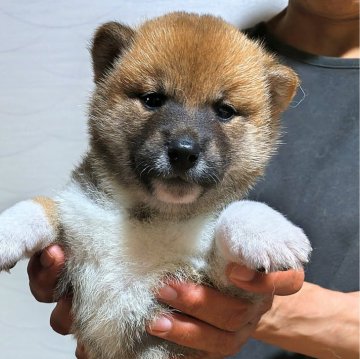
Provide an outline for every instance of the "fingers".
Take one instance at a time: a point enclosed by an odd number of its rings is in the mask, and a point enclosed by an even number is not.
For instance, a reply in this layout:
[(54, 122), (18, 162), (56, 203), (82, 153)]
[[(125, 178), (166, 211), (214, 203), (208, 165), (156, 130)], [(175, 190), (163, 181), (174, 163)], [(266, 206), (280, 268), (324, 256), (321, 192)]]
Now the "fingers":
[(175, 313), (171, 316), (158, 318), (149, 326), (147, 330), (151, 334), (184, 346), (202, 351), (205, 353), (212, 353), (205, 358), (221, 358), (236, 354), (249, 336), (251, 332), (255, 329), (257, 323), (247, 324), (240, 332), (230, 332), (221, 330), (204, 322), (182, 314)]
[(53, 302), (54, 291), (59, 274), (63, 268), (65, 257), (64, 259), (64, 254), (60, 246), (56, 245), (52, 245), (44, 250), (40, 253), (33, 256), (30, 260), (28, 266), (29, 286), (34, 297), (41, 302)]
[(300, 290), (304, 281), (304, 270), (290, 270), (265, 274), (254, 271), (240, 265), (232, 263), (227, 267), (227, 274), (230, 281), (239, 288), (254, 293), (279, 295), (281, 296), (294, 294)]
[(51, 314), (50, 320), (50, 324), (53, 330), (61, 335), (65, 335), (70, 334), (73, 320), (71, 313), (72, 297), (62, 297), (58, 302)]
[(160, 289), (157, 295), (158, 299), (172, 307), (177, 309), (184, 313), (207, 323), (219, 329), (227, 331), (236, 331), (242, 328), (244, 325), (253, 320), (253, 318), (266, 312), (271, 307), (271, 301), (265, 301), (260, 303), (254, 304), (245, 299), (231, 297), (211, 288), (190, 283), (172, 283)]
[(274, 295), (290, 295), (300, 290), (304, 280), (304, 272), (292, 270), (266, 274), (260, 273), (232, 263), (227, 269), (227, 274), (231, 282), (238, 287), (247, 291), (263, 295), (264, 300), (258, 303), (252, 303), (245, 299), (233, 298), (219, 292), (214, 289), (189, 283), (171, 283), (160, 289), (157, 295), (159, 300), (178, 310), (183, 313), (174, 313), (170, 316), (157, 318), (147, 329), (149, 333), (184, 346), (202, 351), (206, 354), (205, 358), (220, 358), (234, 354), (238, 351), (255, 329), (262, 315), (270, 309)]
[[(54, 296), (54, 291), (60, 273), (64, 265), (64, 254), (60, 246), (56, 245), (52, 245), (41, 252), (33, 256), (30, 260), (28, 266), (29, 286), (34, 297), (41, 302), (53, 302)], [(64, 297), (59, 300), (52, 313), (50, 319), (50, 324), (54, 331), (65, 336), (70, 333), (72, 323), (71, 308), (71, 297)]]
[(157, 318), (147, 329), (149, 333), (178, 344), (204, 352), (204, 358), (221, 358), (237, 353), (256, 327), (261, 317), (271, 306), (273, 296), (264, 296), (264, 301), (255, 304), (245, 299), (234, 298), (219, 292), (215, 289), (190, 283), (169, 283), (168, 285), (160, 289), (157, 296), (160, 301), (183, 312)]

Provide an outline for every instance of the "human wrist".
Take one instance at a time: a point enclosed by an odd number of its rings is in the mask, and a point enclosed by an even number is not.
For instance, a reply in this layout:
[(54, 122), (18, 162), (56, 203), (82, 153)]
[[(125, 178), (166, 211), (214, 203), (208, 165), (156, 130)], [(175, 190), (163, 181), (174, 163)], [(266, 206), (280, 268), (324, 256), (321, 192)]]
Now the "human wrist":
[(254, 338), (290, 351), (300, 353), (319, 358), (353, 357), (358, 351), (358, 339), (359, 317), (353, 312), (358, 309), (358, 298), (353, 293), (349, 294), (328, 290), (305, 282), (303, 288), (296, 294), (285, 297), (275, 297), (272, 309), (263, 316), (257, 328), (253, 334)]

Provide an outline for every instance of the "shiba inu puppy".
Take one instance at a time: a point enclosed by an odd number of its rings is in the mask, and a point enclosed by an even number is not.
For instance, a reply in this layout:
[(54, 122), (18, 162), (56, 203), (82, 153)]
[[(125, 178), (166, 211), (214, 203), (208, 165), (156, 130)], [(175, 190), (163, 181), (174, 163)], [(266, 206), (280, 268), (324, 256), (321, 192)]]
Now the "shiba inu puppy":
[(67, 261), (57, 291), (58, 296), (73, 291), (74, 334), (86, 347), (91, 359), (155, 359), (178, 358), (196, 352), (148, 335), (144, 327), (158, 315), (169, 313), (171, 309), (155, 301), (155, 293), (169, 279), (198, 281), (236, 295), (246, 295), (230, 285), (225, 276), (225, 267), (230, 261), (244, 264), (251, 268), (272, 271), (288, 268), (300, 268), (307, 262), (311, 247), (303, 231), (265, 204), (241, 200), (262, 173), (277, 144), (280, 114), (289, 105), (298, 85), (297, 76), (234, 27), (215, 17), (181, 13), (174, 13), (146, 22), (136, 30), (114, 22), (105, 24), (97, 30), (93, 41), (92, 56), (96, 87), (91, 101), (89, 115), (90, 148), (79, 167), (75, 169), (67, 186), (53, 199), (41, 197), (21, 202), (0, 215), (0, 268), (7, 269), (24, 256), (28, 256), (54, 242), (58, 242), (65, 250)]

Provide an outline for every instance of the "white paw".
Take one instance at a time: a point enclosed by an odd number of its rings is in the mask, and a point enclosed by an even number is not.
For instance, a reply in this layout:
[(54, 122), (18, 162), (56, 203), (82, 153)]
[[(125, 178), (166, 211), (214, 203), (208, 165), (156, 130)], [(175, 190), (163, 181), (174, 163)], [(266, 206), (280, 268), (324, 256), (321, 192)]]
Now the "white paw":
[(1, 237), (0, 240), (0, 249), (1, 253), (0, 260), (0, 272), (5, 271), (9, 272), (16, 264), (22, 257), (21, 253), (16, 253), (12, 248), (8, 248), (4, 249), (4, 246), (1, 245), (1, 241), (5, 240)]
[(17, 262), (23, 257), (23, 246), (19, 244), (16, 236), (18, 230), (12, 231), (7, 228), (2, 226), (3, 222), (0, 217), (0, 272), (3, 270), (7, 271), (14, 267)]
[(287, 269), (300, 269), (304, 264), (308, 262), (311, 251), (311, 246), (309, 240), (301, 229), (293, 224), (281, 214), (263, 203), (244, 200), (232, 204), (225, 209), (221, 214), (218, 220), (215, 231), (216, 243), (221, 255), (230, 262), (234, 262), (243, 264), (252, 269), (258, 270), (260, 269), (269, 272)]
[(54, 230), (47, 219), (43, 208), (37, 203), (31, 200), (27, 200), (18, 203), (6, 210), (0, 214), (0, 270), (8, 270), (14, 266), (18, 261), (26, 256), (30, 256), (35, 252), (43, 248), (53, 240), (55, 235)]

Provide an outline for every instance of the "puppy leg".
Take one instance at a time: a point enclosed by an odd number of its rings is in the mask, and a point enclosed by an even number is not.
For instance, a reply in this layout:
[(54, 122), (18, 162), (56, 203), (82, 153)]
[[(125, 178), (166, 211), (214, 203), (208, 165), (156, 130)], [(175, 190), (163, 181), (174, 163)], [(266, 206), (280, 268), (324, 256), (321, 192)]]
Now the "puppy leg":
[(227, 207), (221, 214), (218, 220), (215, 231), (215, 238), (217, 250), (221, 256), (227, 262), (234, 262), (242, 264), (252, 269), (269, 272), (287, 269), (300, 269), (304, 264), (308, 262), (311, 251), (311, 246), (306, 236), (303, 231), (288, 220), (281, 214), (263, 203), (245, 200), (234, 203)]
[(24, 257), (29, 256), (42, 249), (55, 240), (57, 231), (56, 206), (53, 200), (43, 197), (37, 197), (31, 200), (26, 200), (18, 203), (6, 210), (0, 214), (0, 270), (7, 270), (13, 267), (18, 261)]

